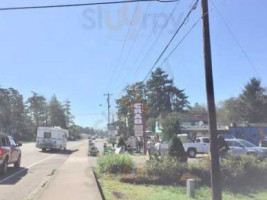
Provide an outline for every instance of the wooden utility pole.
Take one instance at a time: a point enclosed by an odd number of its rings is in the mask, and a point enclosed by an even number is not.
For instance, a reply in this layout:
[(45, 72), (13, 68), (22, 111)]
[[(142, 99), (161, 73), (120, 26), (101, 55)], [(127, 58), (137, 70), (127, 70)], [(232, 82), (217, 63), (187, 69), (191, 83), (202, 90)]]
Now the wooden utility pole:
[(206, 86), (206, 90), (208, 109), (209, 126), (210, 142), (211, 164), (211, 184), (212, 196), (212, 200), (221, 200), (222, 198), (221, 194), (220, 171), (219, 155), (218, 151), (217, 136), (217, 130), (216, 113), (215, 106), (214, 89), (213, 85), (212, 64), (211, 51), (210, 38), (209, 21), (208, 4), (208, 0), (202, 0), (202, 5), (203, 27), (203, 40), (204, 56), (205, 70)]
[(113, 94), (107, 93), (108, 94), (104, 94), (104, 96), (107, 96), (108, 112), (108, 129), (109, 131), (110, 119), (110, 106), (111, 108), (110, 103), (110, 96), (114, 95)]

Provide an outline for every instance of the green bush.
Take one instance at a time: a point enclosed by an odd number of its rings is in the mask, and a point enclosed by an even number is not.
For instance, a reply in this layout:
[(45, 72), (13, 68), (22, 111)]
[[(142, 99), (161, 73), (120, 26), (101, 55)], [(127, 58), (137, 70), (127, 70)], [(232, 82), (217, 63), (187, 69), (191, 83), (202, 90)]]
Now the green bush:
[[(261, 185), (267, 185), (267, 160), (260, 160), (254, 156), (249, 156), (231, 156), (221, 159), (220, 164), (221, 176), (222, 184), (226, 186), (233, 187), (251, 186), (255, 186), (256, 184)], [(188, 167), (189, 172), (195, 175), (200, 178), (201, 182), (208, 185), (210, 184), (210, 159), (206, 159), (198, 162), (190, 163)]]
[(146, 163), (145, 167), (145, 171), (148, 177), (157, 177), (161, 183), (167, 184), (178, 183), (180, 182), (181, 178), (181, 177), (186, 170), (186, 165), (183, 163), (178, 159), (174, 157), (167, 156), (159, 159), (159, 158), (155, 156), (151, 156), (149, 161)]
[(118, 154), (120, 155), (115, 154), (112, 154), (108, 155), (100, 156), (97, 160), (97, 172), (101, 174), (102, 173), (109, 173), (113, 174), (124, 173), (129, 173), (133, 171), (134, 167), (134, 163), (130, 155), (126, 154)]
[(169, 156), (174, 157), (181, 161), (182, 162), (186, 162), (187, 160), (187, 155), (185, 151), (182, 143), (178, 137), (176, 136), (174, 136), (171, 140), (170, 145), (168, 151)]
[(255, 156), (239, 156), (237, 157), (230, 157), (226, 159), (222, 159), (221, 162), (221, 171), (223, 183), (227, 185), (227, 184), (236, 185), (238, 184), (239, 186), (243, 185), (245, 186), (249, 185), (262, 184), (267, 184), (267, 161), (265, 160), (260, 160)]

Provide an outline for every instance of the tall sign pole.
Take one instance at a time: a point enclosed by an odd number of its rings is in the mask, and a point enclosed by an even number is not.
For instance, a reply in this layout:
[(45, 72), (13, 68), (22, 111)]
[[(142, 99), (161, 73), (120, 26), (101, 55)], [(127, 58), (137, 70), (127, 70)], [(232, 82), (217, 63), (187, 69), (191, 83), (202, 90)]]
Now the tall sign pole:
[(146, 125), (145, 118), (145, 106), (144, 102), (140, 101), (133, 104), (134, 111), (134, 133), (136, 137), (139, 137), (143, 139), (144, 154), (146, 154), (147, 150), (147, 139), (146, 130), (145, 123)]
[(217, 139), (217, 130), (216, 113), (215, 106), (214, 89), (213, 85), (212, 64), (211, 51), (210, 38), (209, 21), (208, 4), (208, 0), (202, 0), (202, 5), (203, 27), (203, 39), (204, 57), (205, 69), (206, 87), (207, 101), (208, 107), (209, 127), (210, 141), (211, 163), (211, 184), (212, 196), (212, 200), (221, 200), (222, 198), (221, 192), (220, 173), (220, 168), (218, 148)]

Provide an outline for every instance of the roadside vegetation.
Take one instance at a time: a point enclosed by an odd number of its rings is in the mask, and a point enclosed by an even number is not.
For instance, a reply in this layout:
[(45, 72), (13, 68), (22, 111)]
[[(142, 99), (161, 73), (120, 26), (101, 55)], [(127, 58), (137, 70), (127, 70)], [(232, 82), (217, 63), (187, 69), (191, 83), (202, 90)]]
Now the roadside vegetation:
[[(131, 200), (140, 199), (151, 199), (155, 200), (160, 199), (189, 199), (186, 195), (185, 183), (187, 178), (194, 178), (197, 182), (196, 199), (206, 200), (210, 198), (210, 161), (208, 157), (206, 159), (190, 162), (180, 162), (177, 158), (168, 156), (160, 158), (156, 156), (152, 156), (147, 162), (142, 165), (135, 165), (130, 155), (126, 154), (120, 155), (111, 155), (99, 157), (97, 161), (97, 167), (96, 169), (98, 178), (105, 196), (107, 200), (118, 199), (127, 199)], [(244, 200), (250, 199), (265, 200), (267, 193), (267, 160), (261, 160), (253, 156), (242, 156), (238, 157), (229, 157), (221, 159), (221, 172), (224, 200), (235, 200), (233, 199)]]

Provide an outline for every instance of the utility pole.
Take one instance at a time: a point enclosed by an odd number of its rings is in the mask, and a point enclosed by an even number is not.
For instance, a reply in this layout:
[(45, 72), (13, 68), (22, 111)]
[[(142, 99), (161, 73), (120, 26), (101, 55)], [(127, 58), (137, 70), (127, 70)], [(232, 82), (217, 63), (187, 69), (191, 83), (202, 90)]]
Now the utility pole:
[(111, 109), (110, 102), (110, 97), (114, 94), (106, 93), (108, 94), (104, 94), (104, 96), (107, 96), (108, 112), (108, 129), (109, 131), (110, 119), (110, 107)]
[(204, 54), (205, 72), (206, 86), (206, 90), (208, 109), (209, 127), (210, 141), (211, 163), (211, 184), (212, 196), (212, 200), (222, 200), (221, 190), (220, 175), (220, 168), (218, 148), (217, 139), (217, 130), (216, 113), (215, 106), (214, 89), (213, 85), (212, 64), (211, 51), (210, 38), (209, 21), (208, 4), (208, 0), (202, 0), (202, 5), (203, 27), (203, 42)]

